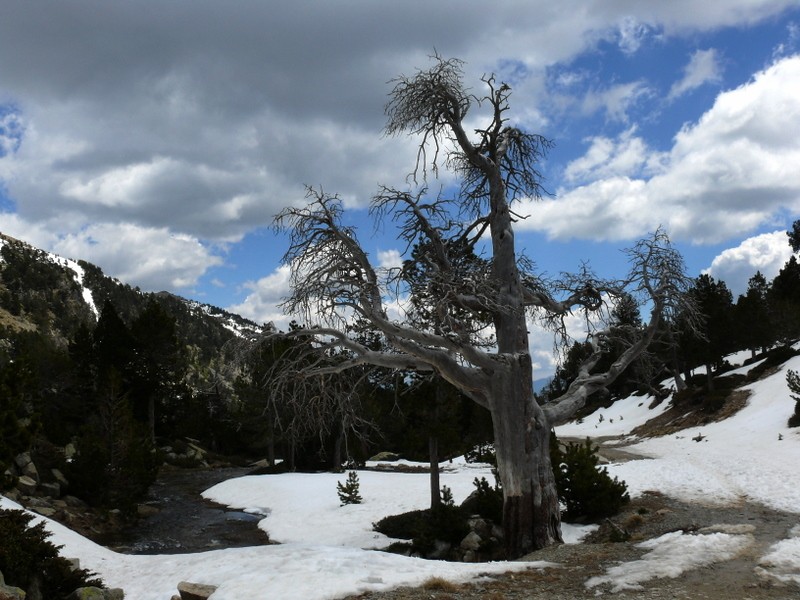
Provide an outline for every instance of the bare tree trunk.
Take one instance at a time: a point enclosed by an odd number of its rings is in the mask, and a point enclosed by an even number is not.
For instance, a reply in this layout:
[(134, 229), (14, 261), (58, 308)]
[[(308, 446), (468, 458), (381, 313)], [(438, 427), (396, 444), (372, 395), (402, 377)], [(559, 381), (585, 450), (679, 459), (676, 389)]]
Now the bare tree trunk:
[(439, 452), (438, 454), (438, 438), (434, 435), (429, 435), (429, 442), (430, 479), (431, 511), (439, 506), (441, 502), (440, 489)]
[[(521, 364), (519, 369), (513, 369), (513, 375), (496, 382), (495, 391), (503, 400), (496, 403), (492, 413), (497, 461), (504, 494), (503, 526), (507, 559), (517, 558), (533, 551), (562, 541), (560, 526), (560, 510), (555, 482), (550, 459), (550, 432), (541, 408), (535, 403), (531, 389), (530, 376), (526, 376), (525, 368)], [(519, 363), (524, 363), (530, 374), (529, 357)]]
[(333, 472), (342, 472), (342, 450), (344, 443), (344, 428), (340, 425), (334, 444), (334, 447), (332, 455), (332, 463), (331, 467)]

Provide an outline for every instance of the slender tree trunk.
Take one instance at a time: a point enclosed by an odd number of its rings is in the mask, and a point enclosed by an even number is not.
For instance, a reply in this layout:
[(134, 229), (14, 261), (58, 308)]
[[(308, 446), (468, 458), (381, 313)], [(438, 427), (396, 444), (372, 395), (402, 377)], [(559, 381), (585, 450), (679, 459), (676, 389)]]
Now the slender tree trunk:
[(438, 438), (434, 435), (429, 435), (429, 442), (430, 479), (431, 511), (439, 506), (441, 502), (440, 491), (440, 476), (439, 465)]
[(334, 444), (331, 468), (333, 472), (342, 472), (342, 450), (344, 443), (344, 428), (340, 425)]

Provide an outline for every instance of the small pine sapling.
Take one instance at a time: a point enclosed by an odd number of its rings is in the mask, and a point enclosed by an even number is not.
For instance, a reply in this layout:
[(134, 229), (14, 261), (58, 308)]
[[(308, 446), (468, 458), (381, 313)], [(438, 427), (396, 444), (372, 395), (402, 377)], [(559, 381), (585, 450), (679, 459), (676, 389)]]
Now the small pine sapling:
[(788, 425), (790, 427), (796, 427), (800, 426), (800, 374), (793, 370), (787, 369), (786, 381), (791, 393), (792, 391), (791, 397), (795, 402), (794, 414), (789, 418)]
[(360, 494), (360, 484), (357, 472), (355, 471), (349, 471), (346, 483), (337, 482), (337, 492), (342, 506), (353, 504), (361, 504), (363, 500)]

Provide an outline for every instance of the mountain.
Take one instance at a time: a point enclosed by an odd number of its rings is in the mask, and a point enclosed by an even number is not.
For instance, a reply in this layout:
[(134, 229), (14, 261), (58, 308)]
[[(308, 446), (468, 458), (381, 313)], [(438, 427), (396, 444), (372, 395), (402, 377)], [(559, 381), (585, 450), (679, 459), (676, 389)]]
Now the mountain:
[(131, 323), (150, 301), (156, 301), (176, 322), (177, 332), (183, 344), (200, 348), (202, 356), (211, 357), (228, 341), (237, 337), (251, 338), (262, 334), (269, 328), (214, 306), (183, 298), (167, 292), (147, 293), (105, 275), (99, 267), (85, 261), (61, 257), (34, 247), (22, 241), (0, 233), (0, 327), (15, 331), (37, 331), (63, 344), (72, 338), (81, 324), (93, 328), (106, 301), (110, 301), (124, 322)]

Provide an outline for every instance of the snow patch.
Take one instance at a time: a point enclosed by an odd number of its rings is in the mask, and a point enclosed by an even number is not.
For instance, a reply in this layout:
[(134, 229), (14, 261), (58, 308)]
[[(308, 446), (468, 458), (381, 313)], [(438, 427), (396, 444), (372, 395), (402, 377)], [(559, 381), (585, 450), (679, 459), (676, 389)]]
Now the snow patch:
[(689, 535), (682, 532), (673, 532), (637, 545), (637, 547), (650, 550), (641, 559), (621, 564), (607, 570), (605, 575), (590, 578), (585, 584), (589, 589), (603, 585), (609, 585), (613, 594), (625, 590), (639, 590), (644, 582), (659, 578), (676, 578), (686, 571), (706, 566), (733, 558), (742, 551), (754, 543), (751, 535), (734, 535), (723, 533), (714, 533), (702, 535)]

